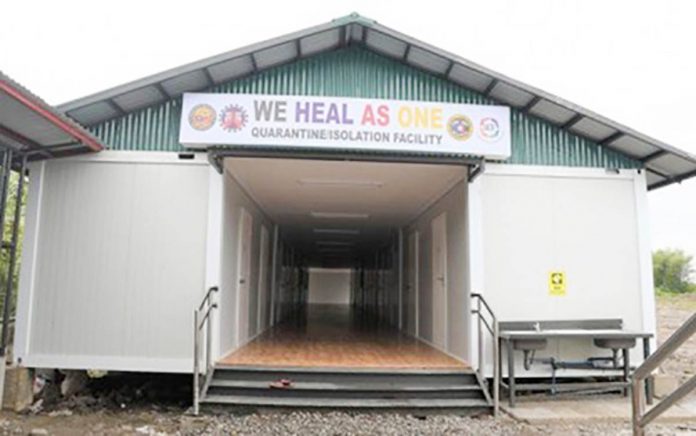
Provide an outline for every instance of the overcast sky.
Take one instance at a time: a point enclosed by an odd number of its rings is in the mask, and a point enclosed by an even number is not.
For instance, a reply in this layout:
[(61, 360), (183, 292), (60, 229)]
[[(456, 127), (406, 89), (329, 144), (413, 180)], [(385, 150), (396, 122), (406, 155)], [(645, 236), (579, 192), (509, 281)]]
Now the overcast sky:
[[(385, 25), (581, 105), (696, 155), (696, 58), (694, 47), (696, 40), (696, 2), (688, 0), (643, 1), (571, 0), (399, 1), (356, 0), (282, 1), (111, 1), (3, 1), (0, 31), (0, 69), (54, 105), (208, 56), (321, 23), (356, 11)], [(649, 193), (653, 248), (678, 247), (696, 255), (696, 179)]]

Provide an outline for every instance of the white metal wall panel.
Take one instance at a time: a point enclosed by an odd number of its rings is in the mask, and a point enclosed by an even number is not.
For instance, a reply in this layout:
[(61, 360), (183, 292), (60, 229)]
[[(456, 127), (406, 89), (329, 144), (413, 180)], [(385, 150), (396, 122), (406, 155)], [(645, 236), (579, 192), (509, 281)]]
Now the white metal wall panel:
[[(419, 254), (418, 283), (418, 315), (419, 337), (431, 343), (432, 339), (433, 308), (432, 303), (432, 264), (431, 247), (432, 243), (431, 220), (443, 213), (447, 213), (447, 298), (446, 302), (447, 306), (447, 348), (443, 350), (463, 360), (469, 360), (469, 346), (470, 336), (469, 327), (470, 311), (467, 231), (468, 227), (467, 219), (467, 181), (461, 181), (432, 205), (412, 223), (408, 227), (406, 233), (409, 234), (416, 229), (419, 233), (418, 250)], [(405, 251), (404, 263), (411, 262)]]
[[(645, 287), (641, 280), (641, 264), (636, 186), (635, 177), (643, 177), (633, 169), (617, 174), (589, 169), (522, 167), (501, 168), (492, 165), (481, 178), (480, 193), (484, 273), (482, 291), (501, 321), (524, 320), (569, 320), (611, 318), (623, 318), (625, 328), (632, 330), (651, 329), (650, 320), (646, 320), (643, 313)], [(610, 354), (610, 351), (595, 349), (588, 340), (552, 342), (547, 351), (562, 359), (575, 359)], [(552, 271), (562, 271), (566, 274), (567, 294), (563, 296), (549, 295), (548, 274)], [(522, 376), (548, 372), (548, 365), (537, 365), (531, 372), (519, 371)], [(632, 353), (633, 362), (641, 361), (639, 346)]]
[[(248, 307), (239, 309), (247, 311), (247, 317), (249, 337), (244, 342), (251, 340), (261, 332), (257, 331), (259, 267), (260, 239), (261, 226), (265, 225), (268, 229), (274, 228), (274, 224), (248, 195), (240, 183), (225, 169), (223, 192), (223, 212), (221, 270), (219, 317), (219, 338), (221, 355), (228, 353), (244, 344), (236, 342), (236, 334), (240, 324), (237, 315), (237, 287), (239, 276), (237, 261), (238, 255), (239, 225), (242, 209), (246, 210), (253, 217), (250, 288)], [(272, 271), (272, 262), (273, 256), (271, 255), (265, 270), (269, 278)], [(266, 304), (270, 306), (271, 300), (267, 299)], [(262, 310), (270, 311), (270, 307)]]
[(49, 161), (44, 164), (44, 171), (31, 171), (30, 184), (43, 187), (31, 191), (29, 195), (40, 195), (37, 220), (28, 220), (25, 241), (34, 241), (32, 257), (23, 266), (18, 317), (26, 321), (17, 334), (19, 341), (17, 355), (25, 366), (86, 369), (187, 372), (191, 370), (192, 310), (204, 293), (209, 172), (206, 161), (178, 161), (175, 154), (165, 159), (133, 160), (148, 153), (105, 153), (96, 157)]

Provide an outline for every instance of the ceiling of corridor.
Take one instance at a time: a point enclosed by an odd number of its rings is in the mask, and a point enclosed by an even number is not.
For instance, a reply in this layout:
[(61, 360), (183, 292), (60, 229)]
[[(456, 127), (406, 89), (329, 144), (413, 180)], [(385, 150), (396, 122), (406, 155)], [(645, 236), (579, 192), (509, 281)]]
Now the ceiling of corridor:
[(465, 176), (465, 167), (459, 166), (396, 163), (256, 158), (226, 158), (225, 164), (226, 171), (235, 178), (272, 220), (279, 224), (286, 240), (306, 254), (314, 264), (325, 264), (332, 259), (345, 261), (389, 241), (390, 231), (407, 224), (419, 215)]

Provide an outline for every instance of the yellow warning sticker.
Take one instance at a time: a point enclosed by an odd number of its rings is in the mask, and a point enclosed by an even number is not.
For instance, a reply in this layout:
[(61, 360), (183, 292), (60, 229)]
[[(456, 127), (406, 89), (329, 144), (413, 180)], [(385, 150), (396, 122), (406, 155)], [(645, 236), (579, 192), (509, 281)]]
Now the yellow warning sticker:
[(556, 296), (566, 296), (566, 279), (565, 272), (559, 271), (551, 271), (549, 274), (549, 295)]

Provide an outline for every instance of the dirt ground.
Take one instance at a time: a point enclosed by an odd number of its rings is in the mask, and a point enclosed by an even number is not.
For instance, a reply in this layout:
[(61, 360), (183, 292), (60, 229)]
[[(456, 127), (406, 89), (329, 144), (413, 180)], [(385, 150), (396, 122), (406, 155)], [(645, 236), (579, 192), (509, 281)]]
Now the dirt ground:
[[(402, 435), (407, 434), (518, 435), (554, 434), (571, 435), (630, 435), (629, 425), (620, 423), (554, 424), (535, 426), (515, 421), (506, 417), (496, 420), (487, 417), (467, 418), (452, 416), (418, 417), (409, 415), (297, 412), (267, 411), (263, 413), (246, 413), (239, 411), (193, 417), (188, 412), (188, 400), (190, 393), (185, 390), (167, 391), (166, 399), (149, 395), (143, 387), (152, 386), (147, 380), (137, 380), (134, 386), (103, 383), (95, 388), (96, 394), (47, 405), (37, 413), (0, 413), (0, 434), (71, 435), (151, 435), (246, 434), (250, 435), (291, 434), (303, 435), (314, 434), (332, 435), (367, 434)], [(696, 295), (662, 296), (657, 299), (658, 327), (658, 342), (663, 341), (696, 310)], [(696, 338), (692, 338), (662, 369), (665, 373), (676, 376), (683, 382), (696, 372)], [(661, 435), (682, 434), (696, 435), (696, 424), (651, 425), (648, 433)], [(169, 385), (181, 384), (181, 380), (168, 379), (157, 381)]]
[[(662, 343), (665, 339), (691, 316), (696, 310), (696, 294), (689, 294), (685, 295), (662, 296), (657, 299), (658, 339), (658, 344)], [(696, 372), (696, 336), (694, 336), (669, 360), (662, 366), (662, 370), (667, 374), (673, 375), (679, 377), (680, 381), (684, 382)]]

